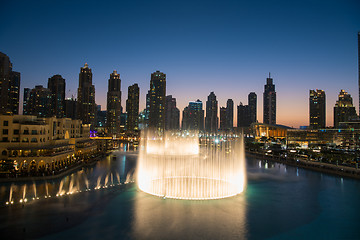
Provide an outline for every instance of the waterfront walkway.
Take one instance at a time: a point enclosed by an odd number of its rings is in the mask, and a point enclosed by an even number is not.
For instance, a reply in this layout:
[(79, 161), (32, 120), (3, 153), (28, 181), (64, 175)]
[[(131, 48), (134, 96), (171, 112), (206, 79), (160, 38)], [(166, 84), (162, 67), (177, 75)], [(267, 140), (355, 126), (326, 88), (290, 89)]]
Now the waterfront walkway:
[(83, 167), (89, 166), (94, 164), (99, 160), (100, 160), (107, 155), (99, 155), (87, 161), (79, 161), (79, 162), (68, 167), (55, 172), (51, 175), (37, 176), (30, 176), (32, 175), (26, 176), (20, 176), (12, 177), (14, 176), (4, 177), (0, 178), (0, 183), (13, 182), (35, 181), (44, 180), (56, 179), (64, 176)]
[(246, 151), (246, 154), (249, 156), (255, 157), (259, 159), (262, 159), (281, 163), (293, 166), (300, 167), (320, 172), (337, 175), (339, 176), (360, 179), (360, 169), (358, 169), (351, 167), (320, 162), (306, 160), (294, 158), (287, 157), (287, 158), (279, 156), (270, 155), (268, 154), (250, 151)]

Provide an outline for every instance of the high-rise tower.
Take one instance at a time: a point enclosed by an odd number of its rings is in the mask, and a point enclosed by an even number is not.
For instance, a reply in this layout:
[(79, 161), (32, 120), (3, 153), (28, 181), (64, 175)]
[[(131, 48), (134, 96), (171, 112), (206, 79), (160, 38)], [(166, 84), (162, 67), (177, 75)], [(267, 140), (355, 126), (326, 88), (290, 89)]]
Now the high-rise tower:
[(336, 102), (334, 109), (334, 126), (335, 128), (339, 127), (339, 123), (342, 122), (346, 122), (355, 118), (356, 118), (356, 110), (354, 106), (353, 105), (353, 100), (350, 94), (348, 94), (345, 90), (341, 90), (339, 94), (339, 98)]
[(107, 131), (110, 136), (115, 135), (120, 133), (120, 128), (121, 106), (121, 84), (120, 73), (119, 75), (116, 71), (112, 71), (114, 72), (110, 74), (110, 77), (108, 81), (107, 103), (107, 110), (106, 123)]
[(52, 115), (57, 117), (58, 118), (64, 118), (65, 116), (65, 89), (66, 85), (65, 80), (61, 75), (55, 75), (48, 79), (48, 88), (51, 92), (51, 103), (52, 107), (51, 111)]
[(30, 90), (32, 89), (28, 88), (24, 88), (23, 101), (23, 115), (28, 115), (27, 110), (28, 112), (28, 102), (30, 95)]
[(150, 88), (149, 97), (150, 102), (149, 111), (149, 127), (159, 132), (163, 132), (164, 131), (165, 123), (165, 107), (166, 85), (166, 74), (163, 73), (159, 71), (157, 71), (151, 74)]
[(250, 105), (243, 105), (241, 101), (240, 103), (241, 104), (237, 106), (237, 127), (249, 127), (251, 123), (250, 110)]
[(126, 102), (127, 122), (127, 130), (130, 131), (135, 131), (139, 130), (139, 125), (138, 127), (139, 119), (139, 89), (138, 84), (132, 84), (134, 85), (128, 87), (128, 98)]
[(250, 123), (254, 123), (257, 122), (257, 96), (255, 92), (250, 92), (248, 96), (249, 113), (250, 117)]
[(220, 111), (219, 109), (220, 115), (219, 113), (220, 117), (220, 123), (219, 130), (223, 131), (227, 130), (227, 108), (225, 107), (220, 107)]
[(165, 114), (165, 130), (178, 130), (179, 128), (180, 111), (179, 110), (176, 106), (176, 98), (173, 98), (172, 95), (168, 95), (167, 97), (166, 95)]
[(359, 115), (360, 113), (360, 32), (358, 32), (358, 78), (359, 94)]
[(78, 89), (77, 110), (78, 119), (83, 120), (81, 121), (85, 124), (91, 124), (91, 126), (92, 130), (95, 126), (95, 114), (96, 110), (95, 99), (95, 88), (93, 84), (92, 83), (92, 72), (87, 63), (86, 62), (83, 68), (82, 66), (79, 75), (79, 85)]
[(12, 71), (12, 65), (9, 58), (6, 54), (0, 52), (0, 115), (5, 113), (10, 114), (10, 113), (14, 114), (18, 114), (19, 110), (19, 100), (20, 78), (20, 73), (18, 72)]
[(214, 133), (217, 132), (218, 128), (218, 102), (214, 93), (215, 92), (211, 92), (208, 97), (208, 99), (206, 103), (206, 109), (205, 126), (205, 130), (210, 133)]
[(326, 124), (326, 99), (325, 92), (322, 90), (315, 89), (317, 90), (310, 90), (309, 105), (309, 107), (310, 127), (314, 129), (323, 128), (325, 128)]
[(39, 117), (52, 117), (52, 98), (51, 100), (52, 95), (51, 91), (47, 88), (45, 88), (41, 85), (37, 85), (34, 89), (31, 90), (29, 94), (29, 98), (27, 102), (27, 109), (26, 113), (29, 115), (33, 115)]
[(226, 110), (226, 119), (225, 130), (230, 131), (232, 131), (233, 127), (234, 110), (234, 104), (232, 99), (228, 99), (227, 101)]
[(264, 87), (263, 102), (263, 122), (266, 124), (275, 125), (276, 123), (276, 98), (275, 85), (273, 84), (273, 80), (270, 76), (270, 72), (268, 77), (267, 79), (267, 83)]
[(203, 131), (204, 129), (204, 112), (202, 102), (198, 99), (198, 100), (193, 102), (189, 102), (189, 105), (183, 110), (182, 127), (181, 125), (182, 130), (192, 130)]

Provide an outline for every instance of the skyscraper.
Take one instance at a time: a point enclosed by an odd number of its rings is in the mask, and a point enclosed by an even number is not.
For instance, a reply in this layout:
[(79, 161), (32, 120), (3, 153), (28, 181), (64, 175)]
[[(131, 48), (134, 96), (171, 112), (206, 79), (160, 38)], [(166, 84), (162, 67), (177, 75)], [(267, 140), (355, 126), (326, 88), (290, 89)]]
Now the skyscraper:
[(76, 98), (75, 100), (73, 96), (72, 98), (65, 99), (65, 116), (66, 118), (77, 119), (77, 103)]
[(202, 104), (202, 102), (198, 99), (198, 100), (193, 102), (189, 102), (188, 106), (184, 108), (183, 113), (182, 124), (181, 128), (184, 130), (192, 130), (203, 131), (204, 129), (204, 112)]
[(52, 95), (51, 91), (47, 88), (43, 88), (43, 86), (38, 84), (35, 88), (30, 91), (29, 98), (27, 102), (27, 115), (33, 115), (39, 117), (52, 117), (52, 99), (51, 100)]
[(227, 101), (226, 112), (226, 121), (225, 130), (227, 130), (232, 131), (233, 127), (234, 109), (234, 104), (232, 99), (228, 99)]
[(27, 108), (29, 98), (30, 96), (30, 88), (24, 88), (23, 101), (23, 115), (28, 115), (27, 111), (28, 107)]
[(57, 117), (58, 118), (64, 118), (65, 116), (65, 85), (66, 87), (65, 79), (60, 75), (55, 75), (48, 79), (48, 88), (51, 92), (51, 95), (52, 115)]
[(127, 122), (127, 130), (130, 131), (135, 131), (139, 130), (139, 89), (138, 84), (132, 84), (134, 85), (128, 87), (128, 98), (126, 102)]
[(110, 136), (115, 135), (120, 133), (120, 128), (121, 106), (121, 82), (120, 75), (119, 73), (118, 75), (116, 71), (112, 71), (114, 72), (110, 74), (110, 77), (108, 81), (107, 104), (107, 115), (106, 119), (107, 121), (106, 123), (107, 131)]
[(243, 105), (241, 101), (240, 103), (241, 104), (237, 106), (237, 112), (238, 110), (237, 117), (237, 127), (249, 127), (251, 123), (250, 105)]
[(273, 80), (270, 76), (270, 72), (268, 77), (267, 79), (267, 83), (264, 87), (263, 102), (263, 122), (266, 124), (275, 125), (276, 123), (276, 98), (275, 85), (273, 84)]
[(19, 114), (19, 109), (20, 83), (20, 74), (19, 72), (11, 71), (10, 74), (10, 84), (9, 99), (10, 111), (14, 114)]
[(146, 107), (144, 111), (144, 128), (147, 128), (149, 124), (149, 120), (150, 106), (150, 96), (151, 94), (149, 89), (146, 95)]
[(355, 118), (356, 118), (356, 111), (354, 106), (353, 105), (353, 100), (350, 94), (348, 94), (345, 90), (341, 90), (339, 94), (339, 98), (336, 102), (334, 109), (334, 127), (336, 128), (338, 127), (340, 122), (346, 122)]
[(102, 110), (101, 105), (96, 105), (96, 116), (95, 131), (97, 132), (97, 136), (105, 136), (106, 128), (106, 124), (107, 112), (106, 110)]
[(165, 130), (178, 130), (179, 128), (180, 112), (178, 108), (176, 106), (176, 98), (173, 98), (172, 95), (168, 95), (167, 97), (166, 95), (165, 114)]
[(227, 108), (225, 107), (220, 107), (220, 127), (219, 129), (223, 131), (227, 130)]
[(159, 71), (157, 71), (151, 74), (150, 89), (150, 93), (149, 100), (150, 98), (149, 119), (149, 127), (159, 132), (163, 132), (165, 125), (165, 106), (166, 84), (166, 74), (163, 73)]
[(12, 113), (13, 114), (18, 114), (19, 108), (19, 100), (20, 78), (20, 73), (12, 71), (12, 65), (9, 58), (6, 54), (0, 52), (0, 114), (8, 113), (8, 114)]
[(359, 115), (360, 113), (360, 32), (358, 32), (358, 78), (359, 94)]
[(249, 113), (250, 115), (250, 123), (254, 123), (257, 122), (257, 96), (255, 92), (250, 92), (248, 96)]
[(208, 97), (208, 99), (206, 103), (206, 109), (205, 126), (205, 130), (210, 133), (214, 133), (217, 132), (218, 128), (218, 102), (214, 93), (215, 92), (211, 92)]
[(82, 66), (79, 75), (79, 85), (78, 89), (77, 110), (78, 119), (82, 120), (83, 124), (91, 124), (91, 129), (94, 129), (95, 125), (95, 114), (96, 110), (95, 99), (95, 88), (93, 84), (92, 83), (92, 73), (90, 68), (89, 68), (87, 63), (86, 62), (83, 68)]
[(314, 129), (323, 128), (325, 128), (326, 124), (326, 96), (324, 91), (316, 89), (317, 90), (310, 90), (309, 105), (309, 107), (310, 127)]

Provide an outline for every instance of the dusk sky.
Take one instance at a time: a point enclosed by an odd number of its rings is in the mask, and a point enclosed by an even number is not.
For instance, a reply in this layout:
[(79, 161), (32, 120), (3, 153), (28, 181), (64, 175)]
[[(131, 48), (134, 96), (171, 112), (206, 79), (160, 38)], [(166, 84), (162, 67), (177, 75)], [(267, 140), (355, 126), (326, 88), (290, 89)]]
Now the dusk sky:
[(181, 112), (189, 101), (200, 99), (205, 103), (210, 92), (214, 90), (219, 102), (219, 106), (225, 106), (228, 98), (233, 99), (236, 106), (241, 102), (247, 105), (247, 94), (253, 90), (258, 96), (258, 120), (262, 123), (263, 91), (267, 75), (271, 72), (277, 90), (277, 123), (295, 127), (309, 124), (309, 89), (325, 89), (327, 104), (327, 125), (333, 125), (333, 108), (339, 92), (343, 88), (351, 94), (358, 112), (358, 57), (357, 34), (360, 29), (360, 0), (336, 0), (316, 1), (312, 0), (290, 1), (286, 0), (254, 1), (63, 1), (0, 1), (0, 51), (8, 55), (13, 65), (13, 70), (21, 72), (21, 98), (25, 87), (32, 88), (36, 85), (47, 85), (48, 78), (55, 74), (60, 74), (66, 79), (67, 97), (77, 94), (79, 69), (87, 62), (93, 73), (93, 83), (96, 89), (96, 103), (102, 105), (102, 109), (106, 109), (106, 95), (109, 76), (115, 69), (121, 75), (122, 105), (125, 109), (128, 86), (138, 82), (140, 89), (140, 110), (145, 108), (145, 94), (149, 88), (150, 74), (158, 69), (167, 74), (167, 95), (173, 95), (177, 100), (177, 105)]

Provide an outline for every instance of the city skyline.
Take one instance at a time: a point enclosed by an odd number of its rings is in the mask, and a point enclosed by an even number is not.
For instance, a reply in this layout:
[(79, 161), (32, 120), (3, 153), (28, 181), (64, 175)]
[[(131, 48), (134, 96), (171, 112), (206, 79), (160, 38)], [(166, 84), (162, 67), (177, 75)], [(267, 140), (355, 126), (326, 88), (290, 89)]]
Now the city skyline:
[[(150, 73), (158, 70), (167, 74), (167, 86), (166, 93), (176, 98), (178, 108), (182, 111), (189, 102), (198, 99), (205, 102), (209, 93), (214, 91), (218, 99), (219, 107), (225, 107), (227, 99), (232, 98), (236, 107), (241, 102), (246, 102), (247, 94), (254, 91), (258, 96), (258, 108), (257, 113), (259, 122), (263, 121), (262, 93), (267, 73), (271, 72), (276, 86), (277, 98), (277, 123), (295, 127), (309, 125), (308, 93), (310, 89), (323, 89), (327, 95), (326, 112), (327, 126), (333, 126), (333, 110), (339, 91), (343, 89), (352, 95), (353, 99), (358, 99), (358, 63), (357, 34), (360, 29), (360, 18), (357, 13), (360, 4), (356, 2), (300, 2), (296, 4), (279, 1), (278, 5), (270, 3), (239, 3), (229, 2), (221, 5), (213, 2), (203, 3), (192, 3), (190, 9), (184, 1), (175, 6), (164, 3), (156, 3), (139, 5), (134, 3), (95, 6), (93, 1), (86, 5), (80, 3), (53, 5), (54, 3), (43, 4), (29, 13), (29, 4), (3, 3), (9, 10), (0, 17), (3, 22), (10, 22), (0, 26), (0, 51), (8, 55), (15, 71), (21, 73), (20, 94), (25, 87), (31, 89), (38, 85), (46, 86), (47, 79), (59, 73), (66, 81), (66, 98), (76, 94), (79, 68), (86, 62), (91, 66), (93, 74), (93, 83), (96, 89), (96, 103), (106, 109), (106, 99), (108, 74), (114, 70), (121, 74), (124, 89), (135, 83), (139, 83), (140, 93), (140, 112), (145, 108), (145, 97), (150, 79)], [(50, 15), (58, 15), (65, 11), (69, 19), (57, 18), (47, 21)], [(162, 21), (162, 17), (152, 14), (157, 9), (163, 12), (168, 21)], [(112, 14), (117, 9), (122, 19), (115, 18)], [(127, 92), (122, 95), (122, 103), (127, 100)], [(164, 37), (157, 33), (156, 29), (164, 33)], [(354, 101), (357, 111), (359, 101)], [(108, 33), (112, 33), (112, 39), (108, 39)]]

